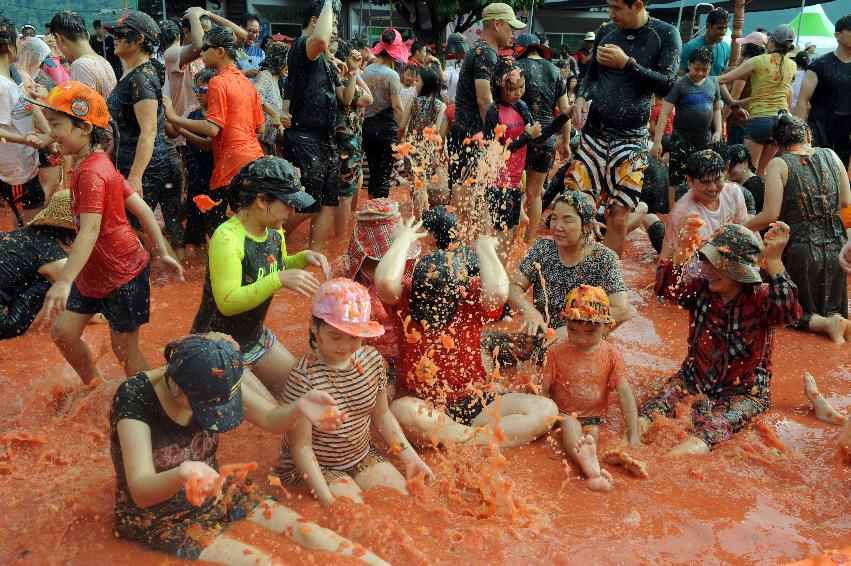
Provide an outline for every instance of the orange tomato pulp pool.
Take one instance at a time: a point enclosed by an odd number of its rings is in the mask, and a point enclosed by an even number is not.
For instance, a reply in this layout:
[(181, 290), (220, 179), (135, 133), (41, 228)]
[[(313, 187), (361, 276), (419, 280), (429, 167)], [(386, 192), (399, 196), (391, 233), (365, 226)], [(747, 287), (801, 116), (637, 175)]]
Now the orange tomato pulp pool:
[[(558, 430), (530, 445), (492, 451), (487, 447), (420, 451), (438, 477), (434, 483), (409, 482), (410, 498), (381, 487), (365, 493), (366, 506), (342, 499), (327, 507), (318, 505), (304, 486), (291, 487), (292, 499), (272, 485), (268, 492), (306, 518), (336, 532), (394, 564), (677, 564), (772, 565), (819, 556), (806, 564), (829, 564), (828, 551), (847, 547), (851, 538), (851, 468), (844, 464), (835, 446), (839, 428), (816, 420), (803, 394), (802, 375), (806, 369), (818, 379), (820, 392), (843, 414), (851, 411), (851, 375), (847, 350), (817, 336), (780, 328), (775, 335), (771, 409), (759, 418), (789, 449), (780, 455), (752, 425), (706, 456), (668, 458), (662, 454), (686, 434), (679, 419), (661, 420), (630, 455), (649, 463), (650, 479), (637, 480), (618, 467), (602, 464), (615, 478), (615, 490), (602, 494), (586, 489), (577, 469), (565, 459)], [(0, 456), (7, 469), (0, 477), (0, 564), (87, 564), (182, 565), (186, 561), (116, 538), (113, 531), (114, 473), (109, 452), (109, 409), (122, 372), (111, 353), (107, 325), (88, 326), (83, 337), (94, 352), (107, 351), (98, 364), (105, 379), (60, 413), (59, 408), (83, 386), (44, 333), (0, 342), (0, 381), (5, 397), (0, 406), (0, 444), (15, 448), (9, 457)], [(629, 378), (639, 404), (673, 373), (686, 355), (687, 313), (668, 303), (659, 304), (652, 291), (655, 256), (641, 230), (630, 236), (622, 266), (638, 315), (607, 338), (624, 354)], [(162, 366), (164, 344), (189, 332), (204, 279), (204, 265), (189, 266), (185, 281), (152, 289), (151, 323), (141, 328), (140, 343), (151, 368)], [(281, 438), (247, 424), (220, 436), (220, 462), (256, 461), (259, 467), (248, 475), (263, 485), (279, 454)], [(265, 323), (297, 357), (307, 352), (310, 299), (282, 290), (272, 303)], [(285, 563), (356, 564), (351, 557), (301, 549), (283, 535), (273, 535), (257, 525), (240, 522), (226, 532)], [(511, 496), (531, 511), (528, 526), (504, 513), (480, 513), (488, 508), (474, 476), (488, 459), (499, 463), (501, 480), (511, 481)], [(600, 438), (600, 454), (617, 444), (623, 425), (615, 394)], [(292, 251), (306, 249), (307, 232), (304, 227), (287, 238)], [(507, 485), (491, 476), (480, 484), (489, 494), (502, 495)], [(344, 252), (349, 235), (330, 245), (329, 258)], [(401, 471), (405, 466), (376, 438), (376, 443)], [(512, 272), (524, 250), (515, 250), (508, 263)], [(518, 377), (503, 368), (507, 387)], [(502, 327), (518, 331), (521, 319)], [(7, 211), (0, 218), (10, 228)]]

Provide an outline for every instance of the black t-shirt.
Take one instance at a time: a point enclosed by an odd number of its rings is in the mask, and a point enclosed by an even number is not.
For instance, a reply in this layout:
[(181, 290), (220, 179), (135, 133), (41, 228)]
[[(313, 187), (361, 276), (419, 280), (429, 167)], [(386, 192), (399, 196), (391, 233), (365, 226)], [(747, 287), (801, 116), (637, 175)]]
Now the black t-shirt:
[(593, 101), (584, 130), (593, 135), (605, 133), (614, 137), (641, 137), (647, 135), (648, 123), (651, 115), (653, 95), (665, 97), (676, 82), (681, 44), (678, 32), (672, 25), (651, 17), (640, 29), (624, 30), (611, 23), (602, 26), (594, 43), (594, 50), (600, 45), (615, 44), (636, 61), (629, 61), (622, 70), (599, 65), (595, 56), (591, 61), (587, 72), (581, 80), (578, 96)]
[(755, 210), (756, 211), (750, 214), (755, 214), (761, 212), (764, 204), (765, 186), (765, 181), (760, 177), (755, 175), (746, 180), (742, 185), (742, 187), (748, 190), (753, 197), (753, 205)]
[(178, 424), (166, 414), (147, 375), (141, 373), (129, 377), (116, 389), (110, 413), (110, 451), (116, 475), (115, 500), (115, 512), (116, 530), (123, 536), (134, 539), (143, 538), (142, 533), (134, 532), (154, 525), (174, 524), (186, 521), (207, 511), (216, 501), (212, 497), (200, 507), (196, 507), (187, 501), (183, 490), (169, 499), (144, 509), (137, 507), (133, 501), (127, 484), (117, 428), (118, 421), (130, 419), (145, 423), (150, 429), (155, 472), (159, 473), (178, 467), (182, 462), (191, 460), (204, 462), (214, 469), (219, 469), (215, 455), (218, 445), (218, 435), (203, 428), (194, 420), (186, 426)]
[(165, 177), (170, 166), (164, 127), (164, 114), (162, 102), (162, 85), (152, 62), (148, 61), (131, 71), (119, 81), (107, 100), (110, 116), (115, 120), (120, 134), (115, 154), (116, 167), (126, 177), (129, 173), (136, 155), (136, 147), (141, 131), (133, 106), (142, 100), (157, 100), (157, 131), (152, 156), (144, 175)]
[(844, 63), (836, 57), (835, 53), (831, 52), (820, 57), (809, 65), (808, 70), (816, 74), (818, 78), (818, 83), (810, 100), (813, 112), (826, 111), (826, 116), (838, 115), (847, 117), (851, 115), (851, 62)]
[(526, 88), (523, 100), (531, 111), (533, 116), (543, 127), (549, 124), (554, 119), (554, 111), (557, 106), (558, 99), (566, 93), (566, 82), (555, 65), (545, 59), (527, 58), (519, 59), (518, 64), (526, 75)]
[(479, 110), (476, 93), (475, 80), (480, 79), (491, 80), (491, 76), (498, 59), (497, 51), (487, 42), (479, 40), (467, 52), (460, 69), (455, 101), (456, 107), (453, 129), (466, 136), (482, 131), (484, 126)]
[(581, 60), (589, 55), (589, 51), (584, 48), (580, 48), (577, 52), (575, 61), (577, 61), (577, 67), (580, 77), (584, 77), (587, 73), (590, 66), (590, 61), (587, 63), (582, 63)]
[(64, 258), (68, 256), (60, 246), (55, 233), (56, 229), (38, 226), (28, 226), (0, 235), (0, 305), (10, 304), (21, 291), (45, 279), (37, 271), (44, 265)]
[(330, 139), (334, 132), (337, 106), (336, 89), (341, 83), (337, 73), (321, 54), (316, 60), (310, 60), (307, 51), (308, 36), (303, 36), (295, 41), (287, 56), (288, 74), (284, 99), (290, 100), (290, 113), (292, 117), (292, 131), (317, 134)]

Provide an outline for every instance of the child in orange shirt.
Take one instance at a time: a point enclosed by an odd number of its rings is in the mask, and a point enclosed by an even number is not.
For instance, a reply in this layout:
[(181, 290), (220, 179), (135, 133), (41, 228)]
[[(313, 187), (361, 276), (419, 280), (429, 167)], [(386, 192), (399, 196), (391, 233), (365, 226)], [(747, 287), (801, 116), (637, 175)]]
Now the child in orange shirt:
[(548, 352), (543, 381), (543, 392), (556, 403), (563, 418), (561, 425), (563, 447), (571, 459), (579, 465), (587, 480), (588, 487), (593, 490), (608, 491), (613, 487), (612, 478), (608, 471), (601, 469), (596, 450), (596, 442), (600, 426), (608, 410), (609, 393), (613, 390), (617, 391), (627, 428), (629, 444), (634, 446), (640, 443), (636, 402), (626, 376), (623, 358), (614, 346), (604, 340), (607, 331), (615, 322), (609, 315), (609, 302), (605, 291), (599, 287), (581, 285), (570, 292), (566, 299), (563, 317), (567, 322), (568, 338), (550, 347)]

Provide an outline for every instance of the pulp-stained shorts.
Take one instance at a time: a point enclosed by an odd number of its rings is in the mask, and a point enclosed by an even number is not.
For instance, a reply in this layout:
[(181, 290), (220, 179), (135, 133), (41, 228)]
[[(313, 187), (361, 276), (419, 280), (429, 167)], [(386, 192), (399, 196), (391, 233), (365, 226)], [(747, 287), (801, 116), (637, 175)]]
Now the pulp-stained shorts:
[(627, 139), (609, 138), (582, 133), (575, 158), (565, 178), (565, 187), (570, 190), (578, 190), (590, 193), (597, 200), (603, 199), (607, 207), (614, 203), (632, 210), (638, 203), (643, 184), (644, 171), (649, 166), (649, 154), (645, 138), (631, 138)]
[(526, 169), (545, 174), (549, 172), (553, 165), (555, 160), (556, 150), (555, 144), (551, 142), (538, 143), (532, 142), (527, 145), (526, 159), (525, 164)]
[(143, 325), (149, 322), (150, 310), (150, 262), (139, 274), (104, 298), (94, 298), (83, 295), (74, 283), (67, 301), (66, 309), (71, 312), (92, 315), (98, 313), (103, 314), (112, 330), (119, 333), (128, 333), (133, 332)]
[(300, 170), (301, 181), (307, 193), (319, 203), (308, 210), (298, 212), (318, 212), (320, 206), (326, 206), (337, 207), (339, 203), (340, 187), (340, 159), (335, 146), (329, 138), (323, 138), (318, 135), (304, 132), (296, 132), (288, 128), (285, 132), (284, 157)]

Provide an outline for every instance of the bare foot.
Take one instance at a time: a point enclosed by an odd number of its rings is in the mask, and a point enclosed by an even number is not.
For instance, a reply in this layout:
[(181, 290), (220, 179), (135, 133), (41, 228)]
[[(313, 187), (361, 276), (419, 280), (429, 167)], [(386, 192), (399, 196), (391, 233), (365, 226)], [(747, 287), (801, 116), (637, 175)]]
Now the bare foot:
[(832, 424), (842, 425), (847, 418), (835, 410), (819, 392), (815, 379), (810, 373), (805, 372), (803, 376), (804, 384), (804, 391), (806, 396), (814, 408), (816, 416), (819, 420)]
[(828, 329), (828, 334), (835, 344), (841, 345), (846, 343), (845, 335), (846, 331), (846, 321), (840, 314), (835, 314), (828, 317), (829, 324)]
[(584, 435), (573, 449), (574, 456), (587, 480), (587, 484), (590, 489), (597, 491), (607, 491), (613, 488), (613, 481), (611, 475), (606, 471), (601, 469), (596, 452), (596, 443), (594, 439), (591, 435)]
[(644, 461), (638, 460), (629, 455), (625, 450), (616, 447), (604, 453), (600, 459), (603, 462), (612, 465), (622, 466), (632, 475), (639, 478), (645, 479), (649, 477), (649, 473), (647, 465)]

